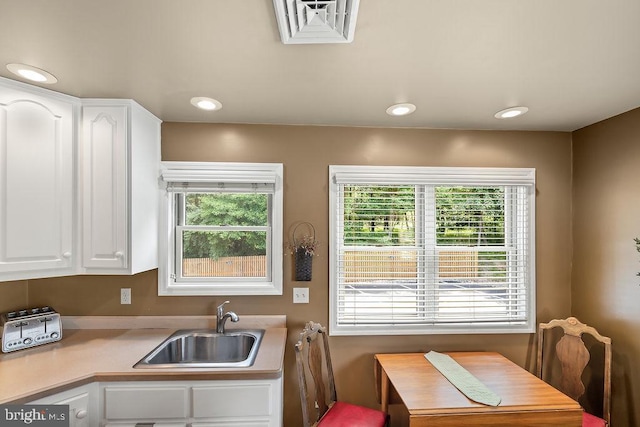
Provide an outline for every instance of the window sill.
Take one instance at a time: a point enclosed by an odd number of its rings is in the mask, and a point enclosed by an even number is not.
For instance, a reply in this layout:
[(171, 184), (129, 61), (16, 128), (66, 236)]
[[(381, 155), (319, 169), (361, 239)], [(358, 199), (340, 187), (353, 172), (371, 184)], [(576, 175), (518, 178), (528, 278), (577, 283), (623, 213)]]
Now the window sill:
[(202, 282), (197, 285), (191, 284), (178, 284), (163, 286), (160, 284), (158, 291), (158, 296), (223, 296), (246, 295), (282, 295), (282, 284), (266, 283), (261, 284), (251, 283), (238, 283)]

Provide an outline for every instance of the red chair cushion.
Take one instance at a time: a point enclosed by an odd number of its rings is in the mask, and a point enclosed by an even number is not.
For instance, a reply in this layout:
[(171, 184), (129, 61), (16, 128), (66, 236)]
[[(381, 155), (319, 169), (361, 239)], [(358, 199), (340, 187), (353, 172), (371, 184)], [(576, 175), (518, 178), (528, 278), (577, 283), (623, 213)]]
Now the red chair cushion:
[(385, 426), (387, 419), (387, 414), (381, 411), (347, 403), (338, 401), (327, 411), (318, 423), (318, 427), (381, 427)]
[(588, 413), (583, 411), (582, 424), (583, 427), (606, 427), (607, 425), (606, 421), (605, 420)]

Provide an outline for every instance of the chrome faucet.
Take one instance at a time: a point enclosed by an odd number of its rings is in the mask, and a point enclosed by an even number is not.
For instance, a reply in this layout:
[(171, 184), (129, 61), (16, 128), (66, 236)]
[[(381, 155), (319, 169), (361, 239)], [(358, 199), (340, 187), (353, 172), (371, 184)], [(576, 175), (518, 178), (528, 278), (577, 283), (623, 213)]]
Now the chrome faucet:
[(231, 311), (223, 314), (224, 310), (224, 305), (229, 303), (229, 301), (225, 301), (217, 307), (217, 313), (216, 332), (223, 334), (225, 333), (225, 326), (226, 320), (230, 318), (234, 323), (239, 321), (239, 317), (235, 312)]

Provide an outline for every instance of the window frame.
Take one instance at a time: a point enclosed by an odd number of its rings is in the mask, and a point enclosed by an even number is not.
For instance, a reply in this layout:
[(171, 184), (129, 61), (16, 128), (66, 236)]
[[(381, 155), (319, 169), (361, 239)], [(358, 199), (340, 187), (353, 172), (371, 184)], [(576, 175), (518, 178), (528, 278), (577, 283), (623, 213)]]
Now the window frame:
[[(160, 217), (158, 285), (158, 296), (248, 295), (283, 295), (283, 165), (279, 163), (192, 162), (178, 162), (168, 161), (161, 163), (161, 182), (163, 189), (161, 200)], [(188, 278), (180, 279), (178, 262), (182, 255), (177, 252), (183, 246), (176, 240), (179, 230), (185, 226), (178, 223), (177, 206), (177, 192), (167, 190), (168, 183), (176, 183), (196, 187), (210, 187), (220, 185), (273, 183), (273, 191), (270, 195), (267, 241), (267, 270), (271, 272), (266, 279), (247, 277), (222, 278), (210, 280), (206, 278)]]
[[(383, 335), (452, 334), (535, 333), (536, 310), (535, 251), (535, 168), (439, 167), (329, 165), (329, 261), (330, 265), (329, 278), (329, 300), (330, 335)], [(526, 294), (526, 304), (527, 316), (525, 322), (517, 325), (468, 323), (461, 325), (451, 324), (391, 324), (362, 324), (350, 325), (338, 323), (339, 291), (338, 287), (339, 261), (338, 253), (342, 242), (338, 242), (338, 232), (342, 222), (338, 189), (341, 184), (358, 185), (453, 185), (488, 186), (521, 185), (527, 187), (527, 269), (525, 273), (527, 283)], [(416, 205), (424, 206), (425, 201), (416, 197)], [(509, 210), (505, 205), (505, 217)], [(416, 228), (423, 226), (416, 223)], [(436, 244), (433, 249), (438, 249)]]

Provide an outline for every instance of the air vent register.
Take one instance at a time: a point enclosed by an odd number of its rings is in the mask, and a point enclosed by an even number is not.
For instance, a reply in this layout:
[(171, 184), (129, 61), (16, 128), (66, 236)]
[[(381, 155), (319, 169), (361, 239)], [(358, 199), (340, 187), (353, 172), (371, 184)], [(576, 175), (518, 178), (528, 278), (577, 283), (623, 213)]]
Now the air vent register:
[(281, 38), (283, 43), (288, 44), (348, 43), (353, 41), (359, 4), (359, 0), (274, 0), (274, 5)]

